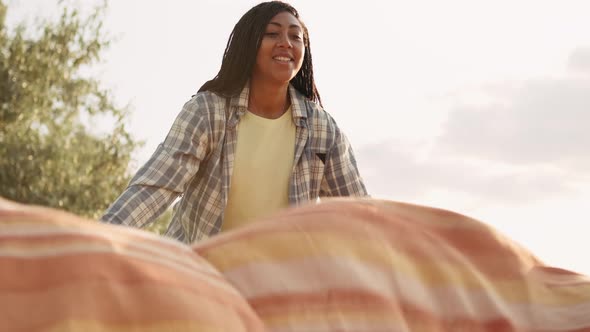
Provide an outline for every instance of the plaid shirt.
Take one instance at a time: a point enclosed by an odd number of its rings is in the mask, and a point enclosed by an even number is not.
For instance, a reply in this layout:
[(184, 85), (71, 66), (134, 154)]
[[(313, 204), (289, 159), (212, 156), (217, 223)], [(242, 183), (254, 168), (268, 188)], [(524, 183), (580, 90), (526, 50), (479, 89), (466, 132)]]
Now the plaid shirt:
[[(174, 214), (166, 235), (187, 243), (206, 238), (220, 231), (228, 196), (233, 167), (238, 126), (241, 116), (247, 111), (249, 88), (247, 85), (237, 97), (225, 98), (211, 92), (200, 92), (187, 102), (173, 124), (164, 142), (160, 144), (150, 159), (134, 176), (128, 187), (110, 207), (102, 218), (104, 222), (141, 227), (148, 225), (177, 198), (182, 196), (174, 208)], [(296, 131), (296, 141), (294, 162), (289, 190), (289, 204), (298, 204), (325, 196), (366, 196), (367, 192), (358, 171), (351, 146), (330, 115), (290, 86), (291, 105)]]

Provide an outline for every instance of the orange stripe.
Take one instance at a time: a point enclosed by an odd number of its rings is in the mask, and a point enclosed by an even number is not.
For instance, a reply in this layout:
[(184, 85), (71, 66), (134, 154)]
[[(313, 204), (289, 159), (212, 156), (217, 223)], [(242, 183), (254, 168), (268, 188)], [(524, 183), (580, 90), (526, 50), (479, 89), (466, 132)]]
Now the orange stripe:
[[(528, 270), (525, 264), (510, 259), (496, 252), (486, 258), (470, 259), (462, 254), (444, 247), (421, 248), (412, 250), (380, 241), (379, 237), (365, 237), (358, 234), (344, 236), (340, 233), (330, 232), (322, 233), (311, 231), (292, 233), (287, 232), (262, 235), (236, 241), (215, 247), (210, 247), (204, 250), (200, 248), (197, 252), (222, 272), (242, 265), (263, 262), (275, 262), (280, 264), (282, 261), (310, 257), (345, 257), (383, 266), (390, 266), (407, 271), (419, 268), (419, 275), (424, 276), (432, 275), (434, 281), (443, 279), (445, 271), (460, 275), (467, 279), (472, 278), (474, 273), (503, 280), (508, 280), (522, 277)], [(415, 242), (423, 242), (427, 240), (414, 238)]]
[[(89, 332), (176, 332), (180, 331), (193, 332), (213, 332), (220, 331), (220, 324), (212, 322), (178, 321), (151, 322), (147, 323), (143, 322), (133, 322), (122, 324), (113, 324), (101, 321), (67, 319), (69, 320), (57, 322), (43, 331), (50, 332), (78, 331)], [(245, 329), (239, 329), (236, 325), (232, 331), (245, 331)]]
[[(313, 325), (313, 322), (324, 323), (332, 319), (339, 325), (356, 325), (360, 322), (365, 323), (368, 328), (378, 322), (389, 322), (393, 325), (406, 325), (412, 331), (513, 331), (513, 327), (508, 318), (499, 317), (487, 320), (480, 320), (464, 317), (451, 319), (444, 317), (439, 317), (418, 308), (410, 304), (391, 300), (378, 295), (359, 291), (335, 290), (325, 294), (291, 294), (283, 296), (275, 296), (251, 299), (250, 302), (263, 321), (271, 327), (278, 328), (284, 325)], [(522, 328), (517, 331), (527, 331)]]
[[(4, 217), (0, 216), (0, 238), (13, 239), (20, 239), (32, 237), (55, 236), (61, 233), (63, 236), (90, 236), (96, 238), (107, 238), (111, 240), (134, 242), (132, 241), (140, 241), (149, 245), (153, 245), (171, 250), (186, 252), (185, 251), (191, 250), (181, 243), (167, 238), (157, 236), (152, 233), (138, 229), (129, 227), (106, 224), (76, 217), (69, 214), (65, 214), (59, 218), (55, 216), (52, 210), (48, 216), (43, 216), (26, 214), (15, 216)], [(12, 232), (20, 232), (25, 235), (7, 235)], [(48, 229), (47, 234), (43, 234), (43, 231), (39, 232), (40, 228), (42, 230)]]
[[(221, 276), (206, 273), (190, 274), (164, 266), (152, 264), (144, 261), (114, 254), (99, 254), (79, 254), (50, 257), (44, 257), (40, 259), (27, 259), (0, 257), (0, 291), (24, 291), (32, 289), (41, 289), (58, 286), (71, 282), (85, 280), (109, 280), (115, 282), (131, 283), (136, 282), (155, 282), (188, 289), (194, 289), (208, 293), (216, 293), (210, 288), (215, 286), (212, 282), (227, 284)], [(211, 284), (206, 287), (201, 287), (202, 283)]]
[[(75, 241), (80, 242), (94, 241), (102, 243), (127, 243), (132, 246), (135, 243), (140, 242), (146, 246), (154, 246), (161, 249), (186, 256), (192, 253), (185, 247), (175, 246), (163, 241), (159, 239), (147, 239), (140, 237), (136, 237), (125, 234), (114, 234), (111, 232), (106, 232), (91, 228), (85, 229), (81, 233), (76, 229), (70, 229), (54, 225), (50, 225), (55, 230), (46, 234), (36, 234), (32, 232), (25, 235), (8, 235), (0, 233), (0, 247), (17, 246), (40, 246), (58, 244), (65, 242)], [(29, 228), (21, 228), (22, 231), (26, 233)]]
[(227, 328), (240, 326), (242, 320), (256, 326), (256, 317), (243, 299), (225, 294), (218, 294), (214, 297), (198, 292), (150, 283), (144, 283), (132, 285), (109, 282), (83, 280), (62, 285), (58, 288), (22, 293), (3, 292), (0, 310), (3, 317), (2, 328), (11, 331), (22, 329), (42, 329), (72, 319), (101, 321), (111, 324), (119, 324), (132, 322), (155, 323), (171, 320), (194, 322), (224, 326)]
[[(232, 233), (212, 239), (208, 244), (198, 245), (193, 249), (200, 253), (204, 253), (210, 248), (215, 248), (238, 241), (246, 241), (260, 237), (273, 236), (278, 233), (300, 234), (304, 239), (303, 243), (309, 242), (315, 234), (330, 233), (335, 237), (340, 237), (350, 239), (367, 238), (371, 241), (389, 245), (393, 250), (402, 251), (419, 259), (428, 258), (439, 260), (443, 259), (450, 254), (455, 255), (460, 254), (463, 259), (467, 258), (473, 266), (477, 266), (487, 273), (493, 274), (498, 272), (498, 266), (489, 267), (487, 260), (501, 256), (503, 264), (522, 269), (524, 263), (529, 267), (542, 264), (539, 260), (513, 242), (478, 223), (469, 221), (479, 227), (458, 228), (439, 227), (434, 224), (415, 221), (401, 220), (395, 216), (389, 215), (356, 215), (345, 208), (340, 214), (332, 213), (311, 213), (307, 215), (300, 213), (294, 213), (275, 217), (275, 222), (257, 225), (254, 230), (245, 230)], [(499, 274), (504, 275), (507, 271), (500, 271)]]
[[(190, 250), (184, 250), (170, 246), (163, 245), (159, 242), (150, 243), (137, 238), (121, 238), (117, 236), (105, 237), (87, 234), (78, 234), (57, 233), (49, 234), (20, 236), (0, 236), (0, 258), (5, 250), (9, 252), (21, 252), (26, 256), (29, 251), (32, 259), (37, 254), (43, 254), (44, 250), (50, 257), (52, 252), (58, 253), (62, 255), (69, 251), (75, 254), (80, 250), (85, 251), (92, 252), (92, 249), (102, 248), (106, 251), (115, 252), (123, 256), (132, 252), (145, 254), (151, 257), (181, 265), (187, 268), (194, 268), (195, 263), (201, 265), (205, 268), (210, 269), (210, 264), (197, 254)], [(76, 251), (71, 249), (77, 247)]]
[(348, 223), (363, 227), (369, 224), (378, 228), (389, 228), (397, 223), (402, 223), (415, 226), (419, 231), (428, 228), (439, 229), (450, 228), (453, 232), (462, 229), (480, 232), (482, 228), (491, 229), (476, 220), (453, 212), (426, 207), (383, 201), (375, 201), (333, 202), (323, 203), (318, 205), (312, 204), (305, 206), (283, 210), (277, 214), (259, 220), (256, 227), (245, 228), (237, 232), (223, 234), (207, 241), (207, 246), (213, 246), (256, 233), (269, 231), (297, 229), (302, 226), (320, 230), (333, 229), (333, 225), (325, 224), (334, 222), (344, 225)]

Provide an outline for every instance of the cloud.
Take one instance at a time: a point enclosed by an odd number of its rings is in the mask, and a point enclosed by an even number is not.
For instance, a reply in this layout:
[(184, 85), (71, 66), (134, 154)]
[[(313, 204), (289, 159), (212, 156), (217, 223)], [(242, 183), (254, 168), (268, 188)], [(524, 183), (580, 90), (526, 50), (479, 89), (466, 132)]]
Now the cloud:
[(568, 60), (568, 68), (574, 73), (583, 73), (590, 74), (590, 47), (584, 47), (582, 48), (578, 48), (572, 52)]
[(454, 107), (451, 111), (443, 133), (436, 144), (445, 152), (483, 159), (501, 161), (514, 164), (557, 164), (567, 168), (577, 168), (590, 165), (590, 154), (588, 150), (590, 143), (590, 78), (570, 77), (531, 80), (524, 82), (515, 88), (503, 92), (497, 88), (486, 92), (494, 102), (484, 105), (463, 105)]
[(557, 195), (569, 194), (575, 191), (571, 183), (564, 180), (564, 172), (559, 169), (543, 167), (532, 169), (525, 167), (518, 167), (486, 161), (467, 160), (459, 156), (445, 156), (435, 153), (424, 153), (425, 147), (401, 142), (383, 141), (378, 143), (362, 146), (357, 152), (361, 172), (372, 196), (421, 202), (432, 192), (443, 192), (468, 197), (471, 201), (488, 202), (496, 202), (506, 205), (520, 204), (540, 200)]
[[(427, 144), (416, 144), (392, 140), (361, 146), (357, 153), (363, 175), (372, 194), (378, 196), (399, 197), (410, 200), (420, 200), (434, 192), (456, 193), (476, 200), (506, 204), (521, 204), (561, 195), (575, 194), (578, 187), (590, 185), (590, 176), (587, 171), (590, 167), (590, 77), (570, 73), (557, 77), (547, 77), (518, 82), (502, 82), (485, 86), (477, 91), (478, 98), (473, 99), (473, 90), (462, 96), (453, 96), (460, 101), (450, 107), (448, 119), (443, 125), (440, 135)], [(568, 66), (578, 72), (590, 65), (590, 49), (578, 49), (572, 53)]]

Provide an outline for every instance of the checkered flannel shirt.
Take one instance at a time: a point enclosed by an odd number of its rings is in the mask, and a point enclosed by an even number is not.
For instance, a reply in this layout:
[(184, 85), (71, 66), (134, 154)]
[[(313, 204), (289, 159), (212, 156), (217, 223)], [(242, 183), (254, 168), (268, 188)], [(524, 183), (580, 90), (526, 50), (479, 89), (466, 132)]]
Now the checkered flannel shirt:
[[(167, 209), (172, 202), (180, 196), (174, 208), (174, 215), (165, 234), (188, 244), (220, 232), (229, 190), (234, 161), (238, 124), (241, 117), (247, 111), (249, 88), (247, 85), (239, 95), (227, 99), (211, 92), (200, 92), (187, 102), (175, 120), (164, 142), (160, 144), (152, 156), (132, 179), (128, 187), (108, 209), (101, 219), (105, 222), (140, 227), (146, 226)], [(351, 146), (330, 115), (291, 86), (290, 91), (293, 120), (296, 126), (296, 143), (293, 169), (289, 190), (289, 203), (294, 205), (308, 201), (313, 201), (322, 196), (366, 196), (367, 192), (357, 168)]]

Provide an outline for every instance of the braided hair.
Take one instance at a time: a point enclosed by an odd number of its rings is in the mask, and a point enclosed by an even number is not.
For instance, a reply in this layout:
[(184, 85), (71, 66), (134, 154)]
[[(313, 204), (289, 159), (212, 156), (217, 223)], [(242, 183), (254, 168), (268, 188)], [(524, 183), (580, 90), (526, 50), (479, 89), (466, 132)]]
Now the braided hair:
[(297, 10), (287, 3), (279, 1), (271, 1), (258, 4), (245, 13), (236, 24), (229, 38), (223, 57), (221, 67), (217, 75), (202, 86), (199, 91), (211, 91), (224, 96), (233, 96), (239, 94), (250, 77), (254, 67), (258, 50), (267, 25), (274, 16), (282, 12), (288, 12), (298, 19), (302, 25), (305, 49), (303, 62), (301, 68), (290, 83), (296, 89), (310, 100), (321, 104), (320, 96), (314, 81), (312, 60), (309, 36), (307, 28), (299, 18)]

